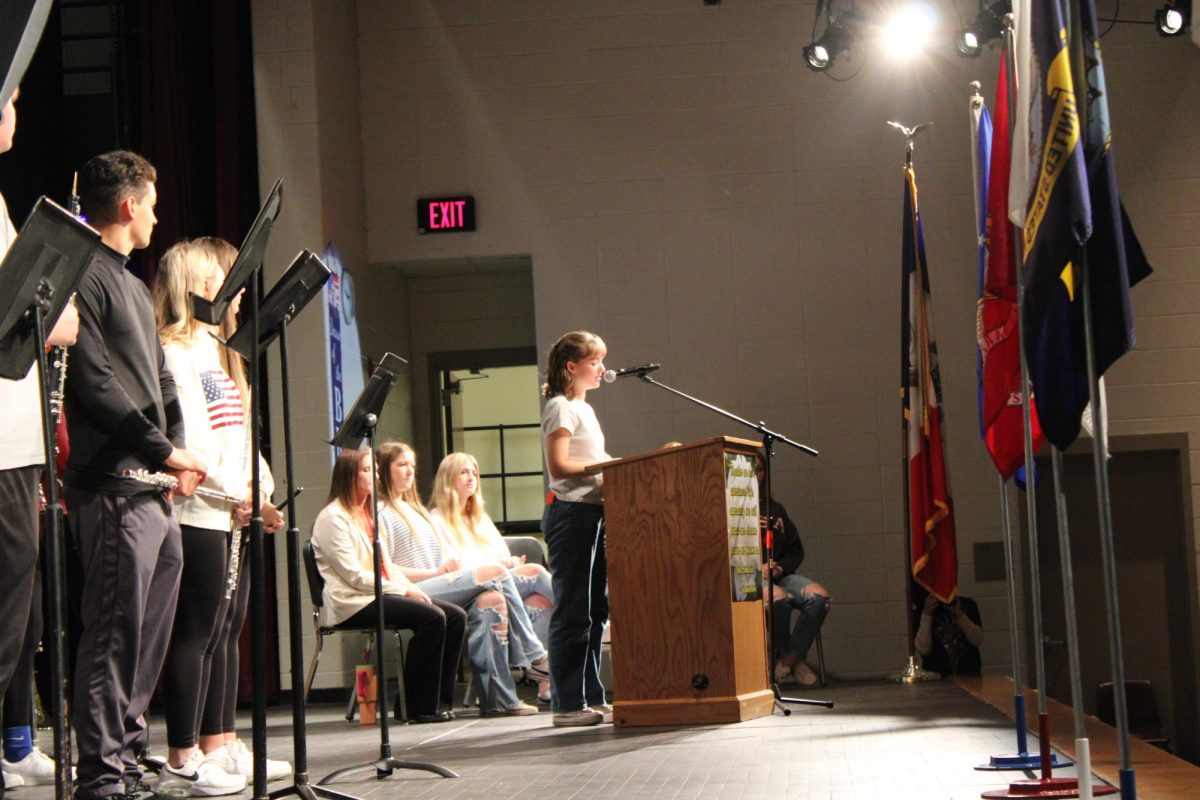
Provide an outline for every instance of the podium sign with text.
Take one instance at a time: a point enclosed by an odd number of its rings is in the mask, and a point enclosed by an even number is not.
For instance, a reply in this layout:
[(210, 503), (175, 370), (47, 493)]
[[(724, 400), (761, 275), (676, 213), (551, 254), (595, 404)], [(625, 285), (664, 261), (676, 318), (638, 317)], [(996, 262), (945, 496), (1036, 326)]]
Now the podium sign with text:
[(755, 471), (755, 460), (751, 457), (741, 453), (725, 452), (727, 527), (729, 538), (732, 597), (734, 602), (760, 600), (763, 596), (763, 580), (760, 562), (762, 553), (759, 543), (759, 512), (758, 483)]

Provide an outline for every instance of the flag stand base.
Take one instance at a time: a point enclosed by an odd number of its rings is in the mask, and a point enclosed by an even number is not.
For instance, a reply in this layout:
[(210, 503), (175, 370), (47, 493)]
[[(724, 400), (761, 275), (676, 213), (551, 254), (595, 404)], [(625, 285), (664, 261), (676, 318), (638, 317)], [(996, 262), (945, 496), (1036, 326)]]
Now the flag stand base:
[[(1056, 777), (1051, 778), (1014, 781), (1005, 789), (988, 791), (981, 794), (981, 798), (1079, 798), (1079, 781), (1073, 777)], [(1092, 796), (1117, 794), (1117, 788), (1106, 784), (1092, 784)]]
[[(991, 756), (988, 764), (982, 764), (975, 767), (976, 770), (983, 771), (1035, 770), (1041, 768), (1041, 758), (1040, 754), (1019, 753)], [(1071, 766), (1073, 761), (1061, 759), (1057, 754), (1051, 754), (1051, 767), (1057, 769)]]
[(910, 656), (907, 664), (902, 671), (889, 676), (889, 680), (893, 682), (909, 684), (941, 680), (942, 676), (939, 673), (928, 671), (917, 665), (914, 658)]

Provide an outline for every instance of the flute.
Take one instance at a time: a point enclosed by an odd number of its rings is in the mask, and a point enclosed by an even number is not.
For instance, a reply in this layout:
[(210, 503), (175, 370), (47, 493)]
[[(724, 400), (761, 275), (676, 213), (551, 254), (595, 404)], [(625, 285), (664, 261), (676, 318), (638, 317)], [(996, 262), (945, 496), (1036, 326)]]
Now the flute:
[[(231, 521), (231, 538), (224, 599), (231, 599), (237, 584), (239, 571), (242, 540), (242, 531)], [(161, 488), (165, 491), (175, 491), (180, 483), (176, 477), (167, 473), (153, 472), (143, 469), (136, 470), (128, 469), (122, 472), (124, 477)], [(200, 486), (195, 489), (194, 495), (230, 504), (236, 506), (243, 503), (245, 499)]]
[[(231, 538), (229, 560), (224, 598), (229, 600), (237, 586), (240, 567), (240, 558), (243, 538), (241, 530), (231, 522)], [(153, 472), (143, 469), (136, 470), (128, 469), (121, 473), (124, 477), (161, 488), (165, 491), (177, 490), (179, 482), (176, 477), (167, 473)], [(244, 499), (200, 486), (196, 488), (194, 495), (228, 503), (236, 506), (244, 503)], [(288, 505), (303, 491), (303, 487), (296, 487), (283, 506)]]
[[(164, 491), (174, 491), (178, 489), (179, 481), (175, 476), (161, 472), (154, 472), (144, 469), (127, 469), (122, 472), (123, 477), (160, 488)], [(208, 499), (228, 503), (235, 506), (242, 504), (246, 498), (235, 496), (200, 486), (195, 489), (194, 495)]]

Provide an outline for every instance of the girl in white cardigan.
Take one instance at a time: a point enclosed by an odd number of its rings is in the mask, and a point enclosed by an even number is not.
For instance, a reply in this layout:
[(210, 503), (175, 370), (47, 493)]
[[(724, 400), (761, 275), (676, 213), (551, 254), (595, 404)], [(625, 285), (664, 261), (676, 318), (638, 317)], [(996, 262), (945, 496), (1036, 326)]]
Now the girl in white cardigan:
[[(372, 495), (370, 450), (344, 451), (335, 460), (328, 503), (314, 522), (312, 543), (318, 569), (325, 581), (325, 606), (337, 625), (350, 628), (373, 627), (375, 622), (373, 523), (370, 505)], [(384, 624), (414, 631), (405, 660), (405, 686), (408, 708), (415, 722), (438, 722), (452, 719), (454, 675), (462, 648), (467, 616), (461, 608), (445, 601), (432, 599), (414, 585), (392, 560), (385, 547), (381, 549)], [(400, 717), (398, 697), (395, 716)]]

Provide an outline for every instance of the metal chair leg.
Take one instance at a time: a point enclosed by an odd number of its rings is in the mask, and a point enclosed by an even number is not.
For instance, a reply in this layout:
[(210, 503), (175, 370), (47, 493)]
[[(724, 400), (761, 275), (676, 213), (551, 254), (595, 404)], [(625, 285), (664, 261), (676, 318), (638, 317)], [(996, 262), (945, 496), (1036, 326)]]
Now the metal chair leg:
[(305, 685), (304, 696), (306, 703), (309, 696), (319, 662), (323, 647), (324, 636), (318, 628), (317, 635), (317, 644), (308, 669)]
[(822, 687), (826, 686), (827, 682), (826, 675), (826, 668), (822, 636), (819, 630), (815, 639), (818, 662), (818, 676)]

